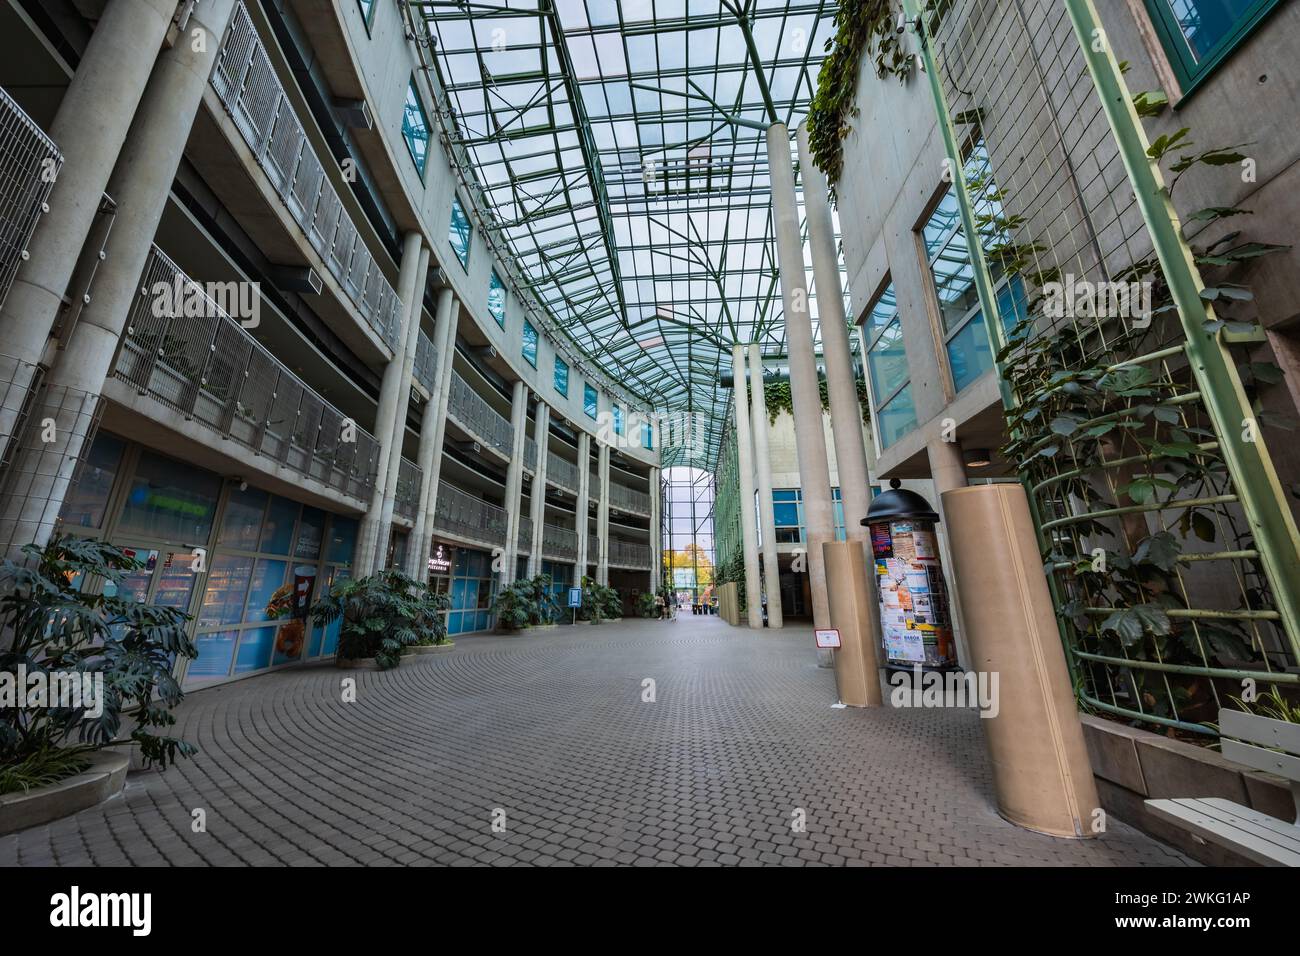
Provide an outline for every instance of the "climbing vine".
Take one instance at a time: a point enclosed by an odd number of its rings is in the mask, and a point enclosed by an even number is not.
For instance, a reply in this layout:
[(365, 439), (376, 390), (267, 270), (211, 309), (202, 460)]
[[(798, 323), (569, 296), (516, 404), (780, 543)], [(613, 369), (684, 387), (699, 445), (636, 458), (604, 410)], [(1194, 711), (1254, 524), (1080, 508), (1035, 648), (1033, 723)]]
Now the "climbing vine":
[[(793, 415), (793, 401), (789, 381), (771, 381), (764, 384), (764, 398), (770, 423), (774, 424), (782, 412)], [(863, 423), (867, 424), (870, 420), (868, 400), (865, 379), (859, 378), (854, 381)], [(830, 406), (827, 381), (823, 378), (819, 380), (819, 390), (823, 409), (829, 412)]]
[(874, 61), (878, 77), (892, 75), (902, 80), (908, 73), (908, 58), (894, 29), (894, 7), (890, 0), (841, 0), (834, 20), (835, 34), (826, 41), (825, 48), (828, 54), (821, 67), (818, 83), (807, 118), (809, 144), (815, 164), (824, 172), (830, 185), (833, 202), (843, 160), (842, 143), (850, 131), (849, 120), (859, 112), (854, 105), (863, 53), (868, 50)]

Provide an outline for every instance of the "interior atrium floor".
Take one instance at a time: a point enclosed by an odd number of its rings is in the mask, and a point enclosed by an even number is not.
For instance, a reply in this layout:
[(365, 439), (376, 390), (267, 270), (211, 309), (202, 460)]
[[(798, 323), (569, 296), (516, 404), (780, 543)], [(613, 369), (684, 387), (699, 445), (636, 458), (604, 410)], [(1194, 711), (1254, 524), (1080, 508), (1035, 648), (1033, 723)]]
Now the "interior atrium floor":
[[(1017, 828), (998, 817), (979, 717), (969, 709), (837, 709), (833, 672), (818, 668), (811, 632), (801, 627), (756, 635), (713, 618), (685, 615), (674, 622), (640, 621), (559, 627), (515, 636), (461, 636), (451, 652), (407, 659), (394, 672), (352, 671), (325, 666), (283, 671), (193, 693), (178, 709), (178, 733), (199, 746), (201, 753), (165, 772), (133, 771), (122, 796), (51, 825), (0, 838), (0, 865), (480, 864), (779, 865), (1191, 865), (1185, 857), (1114, 819), (1100, 839), (1060, 840)], [(343, 680), (356, 678), (356, 702), (343, 702)], [(204, 810), (202, 832), (194, 832), (195, 810)]]

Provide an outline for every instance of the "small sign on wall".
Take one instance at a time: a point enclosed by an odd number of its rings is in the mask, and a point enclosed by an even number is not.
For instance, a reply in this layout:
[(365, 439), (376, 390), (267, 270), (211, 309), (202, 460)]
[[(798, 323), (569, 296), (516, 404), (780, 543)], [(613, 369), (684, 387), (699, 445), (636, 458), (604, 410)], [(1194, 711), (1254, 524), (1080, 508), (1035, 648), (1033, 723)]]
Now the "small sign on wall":
[(582, 587), (570, 587), (568, 590), (568, 601), (567, 606), (570, 608), (580, 608), (582, 601)]
[(840, 634), (838, 629), (816, 629), (815, 633), (816, 647), (823, 648), (837, 649), (841, 647)]

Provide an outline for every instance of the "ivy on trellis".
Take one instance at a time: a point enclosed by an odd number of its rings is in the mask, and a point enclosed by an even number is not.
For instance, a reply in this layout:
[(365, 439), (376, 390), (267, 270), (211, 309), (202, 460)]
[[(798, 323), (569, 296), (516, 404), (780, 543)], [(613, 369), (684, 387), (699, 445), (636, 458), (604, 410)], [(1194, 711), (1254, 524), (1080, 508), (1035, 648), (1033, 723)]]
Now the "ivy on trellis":
[[(789, 380), (764, 382), (764, 397), (770, 424), (774, 424), (781, 413), (785, 412), (793, 416), (793, 402)], [(857, 377), (855, 384), (863, 423), (867, 424), (870, 420), (869, 405), (865, 380)], [(830, 405), (827, 380), (823, 378), (819, 381), (819, 391), (823, 410), (829, 411)]]

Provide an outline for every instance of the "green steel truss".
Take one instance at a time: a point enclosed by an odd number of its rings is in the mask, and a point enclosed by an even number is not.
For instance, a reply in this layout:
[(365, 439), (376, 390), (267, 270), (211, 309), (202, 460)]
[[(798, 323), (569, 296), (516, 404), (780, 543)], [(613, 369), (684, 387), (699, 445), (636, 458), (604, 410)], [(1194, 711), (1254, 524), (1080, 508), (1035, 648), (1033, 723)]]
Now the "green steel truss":
[(686, 460), (678, 449), (666, 448), (664, 463), (714, 467), (731, 391), (718, 388), (734, 342), (759, 341), (767, 355), (784, 354), (784, 327), (773, 236), (764, 131), (773, 120), (797, 124), (813, 94), (836, 6), (832, 0), (689, 0), (652, 0), (406, 0), (414, 24), (424, 24), (451, 147), (501, 248), (508, 250), (521, 282), (576, 350), (656, 411), (700, 416), (705, 436)]

